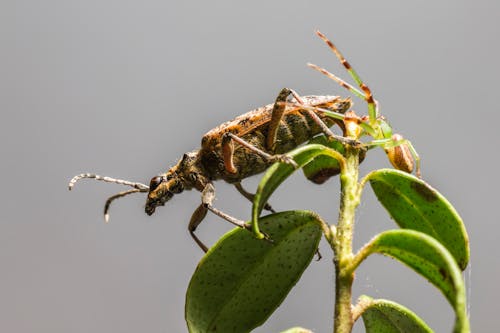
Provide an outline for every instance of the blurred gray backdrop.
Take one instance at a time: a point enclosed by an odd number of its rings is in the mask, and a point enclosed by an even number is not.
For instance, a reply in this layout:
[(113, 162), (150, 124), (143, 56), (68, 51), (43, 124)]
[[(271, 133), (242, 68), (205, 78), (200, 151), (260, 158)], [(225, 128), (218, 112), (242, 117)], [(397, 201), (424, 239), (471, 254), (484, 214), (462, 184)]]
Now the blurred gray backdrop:
[[(184, 295), (189, 279), (202, 255), (186, 230), (190, 214), (201, 200), (197, 191), (180, 194), (150, 218), (143, 213), (145, 195), (133, 195), (113, 203), (110, 224), (103, 224), (103, 201), (124, 187), (92, 181), (83, 181), (70, 193), (66, 183), (75, 174), (86, 171), (143, 182), (174, 164), (182, 153), (199, 147), (201, 136), (211, 128), (249, 110), (271, 102), (282, 87), (292, 87), (302, 94), (349, 94), (305, 65), (308, 61), (322, 65), (344, 78), (349, 78), (332, 53), (312, 32), (319, 28), (335, 42), (373, 90), (383, 113), (398, 131), (413, 141), (422, 158), (423, 176), (456, 206), (469, 229), (472, 252), (472, 267), (464, 274), (469, 290), (471, 322), (475, 332), (492, 332), (498, 329), (496, 314), (499, 276), (497, 241), (499, 237), (497, 159), (499, 111), (498, 102), (500, 7), (499, 1), (246, 1), (55, 1), (4, 0), (0, 4), (0, 138), (2, 187), (0, 205), (0, 331), (13, 333), (36, 332), (186, 332), (183, 315)], [(374, 256), (360, 266), (353, 297), (363, 294), (395, 300), (413, 309), (437, 332), (450, 332), (454, 316), (444, 297), (422, 278), (394, 260)], [(322, 243), (323, 260), (312, 263), (287, 299), (258, 332), (278, 332), (297, 324), (319, 332), (331, 332), (333, 301), (331, 251)], [(337, 218), (338, 180), (333, 180), (319, 187), (296, 175), (273, 196), (271, 203), (279, 210), (306, 208), (314, 210), (332, 222)], [(368, 188), (358, 214), (355, 244), (357, 249), (379, 231), (395, 227)], [(219, 181), (217, 206), (240, 218), (249, 218), (250, 206), (231, 186)], [(231, 226), (210, 215), (197, 232), (210, 245)], [(382, 151), (376, 151), (363, 164), (363, 172), (389, 165)], [(358, 113), (366, 113), (366, 104), (354, 97)], [(253, 191), (260, 177), (253, 177), (244, 184)], [(362, 323), (356, 324), (355, 332), (364, 332)]]

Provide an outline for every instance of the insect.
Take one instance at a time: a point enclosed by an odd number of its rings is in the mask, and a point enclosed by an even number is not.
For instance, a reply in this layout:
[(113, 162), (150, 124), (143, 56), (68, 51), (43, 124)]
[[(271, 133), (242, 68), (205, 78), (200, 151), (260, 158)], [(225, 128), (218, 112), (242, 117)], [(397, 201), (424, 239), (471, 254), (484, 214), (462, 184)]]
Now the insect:
[[(242, 187), (241, 180), (264, 171), (271, 164), (277, 161), (292, 164), (296, 163), (284, 154), (319, 133), (325, 132), (334, 139), (353, 145), (353, 141), (331, 133), (329, 127), (338, 121), (320, 112), (316, 113), (301, 106), (316, 107), (341, 115), (351, 108), (351, 99), (334, 96), (300, 96), (292, 90), (285, 88), (279, 93), (275, 103), (261, 107), (244, 114), (213, 129), (203, 136), (200, 149), (185, 153), (178, 163), (166, 172), (152, 178), (149, 185), (87, 173), (75, 176), (69, 183), (70, 191), (79, 179), (88, 178), (130, 186), (134, 188), (109, 197), (105, 204), (105, 220), (109, 219), (108, 213), (110, 205), (114, 200), (133, 193), (148, 192), (145, 211), (148, 215), (152, 215), (158, 206), (162, 206), (176, 194), (193, 189), (202, 192), (202, 202), (194, 212), (189, 223), (188, 230), (195, 241), (205, 252), (208, 248), (200, 241), (194, 232), (209, 210), (239, 227), (248, 228), (244, 222), (234, 218), (213, 207), (215, 192), (213, 181), (220, 179), (235, 185), (236, 189), (247, 199), (253, 200), (253, 195)], [(299, 106), (287, 107), (286, 102), (290, 94)], [(274, 211), (268, 204), (265, 208), (270, 211)]]
[[(325, 69), (313, 64), (309, 63), (308, 66), (322, 73), (355, 95), (366, 101), (368, 108), (368, 116), (358, 117), (353, 112), (349, 112), (349, 120), (352, 124), (353, 121), (357, 122), (361, 130), (358, 134), (356, 138), (366, 135), (371, 136), (373, 140), (362, 145), (368, 149), (379, 146), (383, 148), (387, 155), (390, 162), (395, 168), (406, 172), (411, 173), (415, 170), (417, 177), (421, 177), (420, 157), (409, 140), (405, 139), (402, 135), (394, 133), (390, 125), (379, 112), (378, 102), (374, 98), (370, 88), (363, 82), (358, 74), (332, 42), (323, 34), (319, 31), (316, 31), (317, 36), (323, 40), (333, 52), (355, 82), (360, 87), (361, 91)], [(340, 121), (346, 118), (345, 114), (340, 115), (332, 114), (332, 116)]]
[[(201, 140), (201, 148), (184, 154), (177, 164), (164, 173), (152, 178), (149, 185), (87, 173), (75, 176), (69, 183), (70, 191), (79, 179), (88, 178), (130, 186), (132, 189), (121, 192), (108, 198), (104, 209), (105, 221), (109, 219), (108, 211), (111, 203), (117, 199), (133, 193), (143, 192), (148, 193), (144, 212), (151, 216), (158, 206), (162, 206), (175, 195), (186, 190), (196, 189), (202, 193), (202, 202), (193, 213), (187, 228), (197, 244), (206, 252), (207, 248), (194, 232), (209, 211), (237, 226), (249, 229), (247, 224), (213, 207), (215, 195), (214, 181), (221, 179), (235, 185), (236, 189), (247, 199), (253, 200), (253, 194), (245, 190), (240, 183), (243, 179), (264, 171), (275, 161), (297, 165), (286, 153), (322, 132), (329, 138), (348, 145), (372, 147), (381, 146), (385, 149), (392, 164), (397, 168), (412, 173), (415, 157), (417, 161), (417, 171), (419, 175), (419, 159), (410, 142), (397, 135), (392, 135), (392, 129), (378, 114), (378, 106), (370, 91), (332, 43), (318, 31), (318, 36), (323, 39), (335, 53), (346, 69), (363, 91), (362, 92), (320, 67), (310, 64), (309, 66), (328, 76), (353, 93), (366, 100), (370, 117), (359, 118), (350, 112), (357, 120), (364, 133), (372, 136), (374, 140), (364, 145), (357, 140), (334, 134), (329, 128), (335, 124), (345, 131), (344, 122), (345, 114), (352, 106), (351, 99), (334, 96), (300, 96), (293, 90), (286, 88), (282, 89), (274, 103), (258, 108), (226, 122), (206, 133)], [(274, 212), (270, 205), (265, 205), (265, 209)], [(288, 101), (291, 94), (293, 101)]]

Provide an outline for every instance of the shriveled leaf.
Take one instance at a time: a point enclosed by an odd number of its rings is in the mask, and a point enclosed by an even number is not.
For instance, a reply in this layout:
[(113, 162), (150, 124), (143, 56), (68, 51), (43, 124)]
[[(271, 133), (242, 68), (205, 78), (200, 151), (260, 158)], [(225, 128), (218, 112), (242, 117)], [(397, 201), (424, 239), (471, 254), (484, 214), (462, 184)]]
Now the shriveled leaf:
[[(320, 155), (313, 159), (303, 167), (303, 172), (307, 179), (317, 184), (321, 184), (325, 182), (330, 178), (339, 174), (340, 172), (340, 166), (338, 160), (330, 157), (331, 156)], [(343, 155), (345, 150), (344, 144), (336, 140), (328, 140), (324, 133), (313, 138), (308, 142), (311, 144), (321, 144), (337, 151)], [(363, 150), (360, 155), (359, 162), (360, 163), (365, 159), (365, 153)]]
[(424, 181), (410, 174), (395, 169), (382, 169), (370, 173), (367, 177), (378, 199), (398, 225), (402, 228), (420, 231), (433, 237), (443, 244), (453, 256), (462, 270), (466, 268), (469, 258), (469, 242), (465, 227), (460, 216), (446, 198)]
[[(276, 163), (267, 169), (260, 182), (254, 198), (252, 210), (252, 227), (255, 234), (258, 238), (263, 238), (258, 226), (258, 221), (261, 211), (271, 195), (280, 184), (295, 171), (294, 167), (289, 164), (281, 163)], [(333, 149), (317, 144), (307, 144), (309, 145), (302, 146), (286, 154), (291, 157), (292, 157), (299, 167), (302, 167), (318, 156), (323, 155), (333, 159), (343, 159), (342, 155)]]
[(466, 309), (466, 303), (465, 288), (459, 267), (450, 252), (440, 243), (432, 237), (424, 233), (412, 230), (390, 230), (379, 234), (373, 238), (370, 242), (361, 249), (356, 259), (358, 262), (362, 260), (372, 253), (380, 253), (395, 258), (408, 266), (424, 277), (441, 291), (455, 310), (456, 316), (455, 328), (454, 332), (459, 332), (464, 333), (468, 332), (469, 327)]
[(256, 239), (249, 231), (237, 228), (224, 235), (209, 251), (202, 259), (192, 277), (187, 291), (185, 313), (188, 326), (190, 332), (248, 332), (263, 323), (279, 305), (296, 283), (316, 252), (321, 235), (320, 222), (316, 214), (306, 211), (289, 211), (266, 216), (261, 219), (262, 228), (271, 238), (272, 242)]
[(293, 327), (295, 328), (291, 328), (285, 331), (280, 332), (282, 333), (313, 333), (313, 331), (304, 328), (298, 327)]
[(367, 333), (433, 333), (426, 323), (413, 312), (407, 308), (397, 303), (388, 300), (380, 299), (373, 299), (370, 297), (364, 295), (361, 296), (358, 304), (363, 306), (363, 311), (362, 316), (365, 327)]

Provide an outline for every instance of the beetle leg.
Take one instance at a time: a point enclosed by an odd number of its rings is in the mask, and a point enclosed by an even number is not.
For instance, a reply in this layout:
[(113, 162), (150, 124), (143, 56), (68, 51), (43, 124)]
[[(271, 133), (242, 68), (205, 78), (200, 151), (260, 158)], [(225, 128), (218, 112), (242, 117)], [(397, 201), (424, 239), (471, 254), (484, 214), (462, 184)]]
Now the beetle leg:
[(268, 150), (273, 151), (279, 125), (287, 105), (286, 98), (291, 94), (298, 103), (293, 103), (293, 105), (300, 108), (302, 107), (317, 125), (321, 128), (322, 132), (326, 134), (330, 140), (334, 140), (354, 146), (359, 146), (359, 143), (355, 140), (350, 139), (334, 134), (329, 128), (321, 119), (317, 114), (316, 108), (305, 104), (299, 95), (294, 90), (285, 87), (278, 96), (274, 105), (268, 132), (267, 143)]
[(279, 126), (284, 114), (286, 107), (286, 102), (289, 95), (292, 94), (297, 100), (300, 104), (304, 104), (298, 95), (294, 91), (288, 88), (283, 88), (278, 95), (275, 101), (271, 115), (271, 119), (269, 123), (268, 132), (266, 140), (266, 146), (269, 151), (274, 151), (274, 146), (276, 142)]
[(222, 138), (222, 150), (223, 158), (225, 169), (229, 172), (234, 174), (237, 173), (237, 169), (234, 164), (233, 159), (234, 149), (234, 145), (232, 141), (232, 138), (228, 135), (224, 135)]
[(212, 184), (208, 183), (204, 188), (202, 192), (202, 204), (199, 205), (193, 213), (190, 220), (188, 227), (190, 234), (199, 247), (206, 253), (208, 251), (208, 247), (196, 236), (194, 232), (198, 226), (203, 220), (205, 218), (208, 211), (209, 210), (208, 205), (211, 205), (215, 197), (215, 189)]
[[(249, 192), (244, 189), (240, 182), (239, 182), (235, 184), (235, 187), (240, 194), (241, 194), (250, 201), (253, 202), (255, 195), (255, 194)], [(272, 208), (270, 204), (266, 203), (264, 206), (264, 209), (269, 211), (273, 213), (276, 213), (276, 211)]]
[(291, 157), (281, 154), (272, 155), (258, 148), (230, 132), (224, 134), (222, 141), (222, 145), (224, 162), (227, 172), (228, 171), (232, 173), (237, 173), (237, 168), (234, 166), (232, 156), (233, 158), (234, 147), (232, 141), (234, 141), (242, 146), (247, 148), (255, 153), (260, 156), (268, 162), (277, 162), (286, 163), (291, 165), (295, 168), (299, 168), (297, 164)]
[[(193, 232), (203, 219), (208, 211), (209, 211), (236, 226), (246, 230), (251, 231), (251, 225), (246, 223), (243, 221), (233, 217), (213, 207), (213, 202), (215, 198), (215, 188), (212, 183), (208, 183), (202, 192), (202, 203), (196, 210), (193, 216), (189, 225), (190, 231), (196, 243), (207, 253), (207, 248), (197, 237)], [(264, 234), (264, 239), (272, 243), (272, 241), (268, 235)]]
[(250, 230), (250, 226), (243, 221), (235, 218), (213, 207), (213, 202), (215, 198), (215, 187), (211, 183), (207, 184), (202, 192), (202, 205), (208, 210), (220, 217), (235, 225), (244, 229)]
[[(204, 219), (208, 211), (210, 211), (214, 214), (224, 219), (234, 225), (247, 230), (251, 231), (251, 226), (243, 221), (233, 217), (213, 207), (213, 202), (215, 198), (215, 190), (214, 185), (210, 183), (205, 186), (202, 192), (202, 204), (198, 206), (192, 215), (188, 228), (190, 234), (199, 247), (205, 252), (208, 252), (208, 247), (196, 236), (194, 232), (198, 226)], [(266, 239), (269, 240), (267, 236), (266, 235)]]
[(200, 224), (205, 217), (207, 213), (208, 210), (205, 205), (201, 204), (201, 205), (197, 207), (195, 211), (193, 213), (190, 221), (188, 227), (190, 234), (199, 247), (205, 252), (209, 251), (208, 250), (207, 246), (196, 236), (194, 232), (199, 224)]

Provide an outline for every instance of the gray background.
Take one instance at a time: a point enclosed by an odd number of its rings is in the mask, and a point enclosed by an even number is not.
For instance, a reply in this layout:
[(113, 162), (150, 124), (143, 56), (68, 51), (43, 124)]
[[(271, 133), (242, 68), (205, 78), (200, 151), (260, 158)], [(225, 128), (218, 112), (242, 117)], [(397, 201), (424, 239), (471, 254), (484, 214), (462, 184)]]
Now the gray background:
[[(102, 207), (106, 198), (123, 187), (90, 181), (80, 183), (71, 194), (66, 183), (75, 174), (86, 171), (144, 182), (175, 163), (182, 153), (198, 147), (203, 133), (220, 123), (253, 108), (272, 102), (282, 86), (292, 87), (302, 94), (349, 94), (304, 64), (309, 61), (325, 66), (347, 80), (348, 75), (313, 32), (317, 27), (333, 39), (373, 90), (384, 114), (398, 131), (413, 141), (423, 159), (423, 177), (441, 191), (458, 209), (470, 232), (473, 266), (464, 275), (468, 284), (472, 326), (476, 332), (496, 332), (499, 270), (496, 244), (499, 236), (497, 174), (500, 5), (497, 1), (256, 1), (246, 2), (224, 1), (2, 1), (0, 7), (0, 137), (2, 187), (0, 217), (0, 332), (186, 332), (183, 316), (184, 295), (190, 276), (202, 255), (186, 231), (188, 217), (200, 201), (198, 192), (182, 193), (150, 218), (143, 213), (144, 195), (134, 195), (114, 203), (109, 224), (103, 224)], [(363, 264), (358, 272), (353, 296), (363, 294), (392, 299), (413, 309), (437, 332), (450, 332), (454, 315), (445, 300), (430, 284), (399, 263), (384, 257), (373, 257)], [(323, 261), (313, 262), (284, 303), (258, 332), (276, 332), (299, 324), (319, 332), (331, 332), (333, 299), (331, 253), (322, 242)], [(296, 175), (275, 194), (271, 201), (278, 210), (305, 208), (318, 211), (326, 220), (335, 221), (338, 186), (337, 179), (319, 187)], [(395, 227), (368, 189), (358, 213), (355, 244), (357, 248), (379, 231)], [(217, 206), (241, 218), (249, 218), (250, 205), (231, 187), (219, 181)], [(198, 235), (210, 244), (231, 227), (211, 215), (199, 229)], [(363, 163), (363, 172), (389, 165), (380, 149)], [(355, 98), (355, 109), (365, 114), (365, 103)], [(258, 176), (245, 181), (248, 188), (255, 189)], [(363, 332), (363, 324), (357, 324), (355, 332)]]

